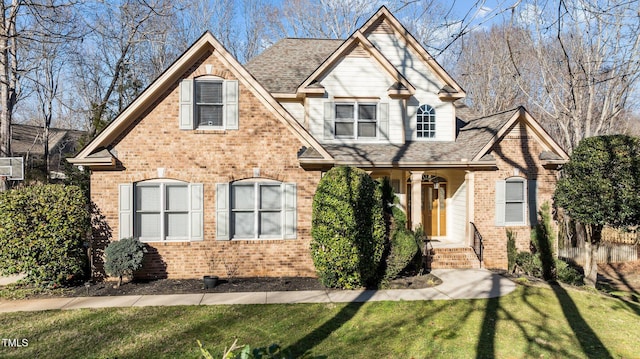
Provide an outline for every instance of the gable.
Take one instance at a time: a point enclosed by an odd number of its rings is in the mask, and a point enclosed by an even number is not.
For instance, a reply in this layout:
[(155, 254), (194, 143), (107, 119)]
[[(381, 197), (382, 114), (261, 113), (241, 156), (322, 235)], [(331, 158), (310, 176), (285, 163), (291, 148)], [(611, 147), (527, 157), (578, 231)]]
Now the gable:
[[(111, 159), (94, 157), (96, 153), (104, 153), (103, 149), (109, 150), (117, 139), (142, 117), (168, 93), (178, 91), (178, 82), (187, 77), (193, 78), (199, 75), (213, 75), (225, 80), (235, 80), (245, 89), (247, 94), (254, 96), (265, 109), (279, 121), (300, 141), (303, 147), (313, 147), (321, 155), (323, 160), (331, 161), (331, 157), (304, 128), (299, 125), (283, 107), (235, 60), (213, 36), (207, 32), (197, 41), (144, 91), (94, 139), (74, 158), (68, 160), (75, 165), (101, 166), (114, 166), (116, 162), (113, 151), (108, 153)], [(180, 112), (178, 104), (184, 99), (178, 95), (172, 103), (173, 107), (165, 114), (167, 122), (173, 122), (171, 126), (179, 127)], [(240, 118), (241, 123), (246, 119)], [(250, 123), (248, 117), (246, 124)]]
[(489, 155), (496, 152), (503, 152), (508, 151), (512, 153), (518, 152), (524, 155), (528, 156), (532, 159), (541, 160), (543, 165), (559, 165), (567, 162), (569, 158), (568, 154), (561, 147), (523, 107), (519, 107), (518, 109), (504, 112), (499, 118), (506, 119), (505, 115), (512, 114), (509, 118), (500, 125), (489, 131), (491, 135), (489, 140), (484, 145), (476, 155), (474, 159), (478, 160), (485, 156)]
[[(453, 100), (463, 98), (467, 95), (462, 88), (408, 31), (390, 12), (384, 5), (370, 20), (359, 29), (372, 44), (376, 46), (385, 57), (412, 83), (424, 76), (429, 75), (428, 81), (431, 87), (442, 99)], [(417, 87), (422, 88), (419, 84), (413, 83)]]
[[(319, 82), (335, 69), (338, 64), (346, 61), (352, 63), (357, 62), (352, 59), (370, 59), (370, 65), (377, 64), (374, 68), (378, 69), (380, 75), (383, 75), (390, 79), (392, 84), (397, 83), (397, 86), (392, 86), (387, 89), (389, 96), (402, 97), (407, 97), (415, 93), (416, 89), (388, 60), (362, 33), (358, 30), (348, 39), (328, 58), (299, 86), (298, 92), (303, 94), (308, 93), (324, 93), (324, 91), (319, 91), (314, 85)], [(342, 87), (347, 87), (351, 84), (344, 83)], [(362, 67), (361, 70), (373, 70)], [(343, 82), (345, 78), (351, 78), (351, 76), (343, 77)], [(374, 72), (373, 76), (379, 75)]]

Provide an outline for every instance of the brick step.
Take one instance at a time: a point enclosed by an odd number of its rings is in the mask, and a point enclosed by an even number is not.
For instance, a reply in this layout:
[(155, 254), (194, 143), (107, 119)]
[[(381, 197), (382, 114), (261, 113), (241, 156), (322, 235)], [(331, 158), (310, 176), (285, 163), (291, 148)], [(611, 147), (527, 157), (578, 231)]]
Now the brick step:
[(427, 258), (428, 267), (431, 269), (460, 269), (481, 268), (480, 263), (472, 248), (468, 247), (463, 248), (434, 248), (430, 250), (430, 254)]

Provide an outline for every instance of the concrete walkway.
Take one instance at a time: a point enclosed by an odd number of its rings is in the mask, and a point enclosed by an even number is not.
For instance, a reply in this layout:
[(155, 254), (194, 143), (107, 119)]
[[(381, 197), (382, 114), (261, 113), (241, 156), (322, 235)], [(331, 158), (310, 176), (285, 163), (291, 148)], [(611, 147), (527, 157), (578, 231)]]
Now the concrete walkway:
[(434, 287), (419, 289), (365, 290), (328, 290), (265, 292), (208, 293), (192, 294), (112, 296), (59, 298), (9, 301), (0, 299), (0, 313), (7, 312), (54, 310), (64, 310), (86, 308), (197, 305), (263, 304), (300, 303), (333, 303), (383, 301), (408, 301), (494, 298), (511, 293), (516, 288), (516, 284), (510, 280), (486, 270), (477, 269), (457, 270), (447, 270), (441, 269), (430, 272), (441, 279), (443, 283)]

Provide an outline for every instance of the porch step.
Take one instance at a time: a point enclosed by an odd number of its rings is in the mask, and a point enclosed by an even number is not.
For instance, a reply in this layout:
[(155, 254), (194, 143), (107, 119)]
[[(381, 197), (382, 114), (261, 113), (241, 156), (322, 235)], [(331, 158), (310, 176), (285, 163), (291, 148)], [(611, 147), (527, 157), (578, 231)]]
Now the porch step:
[(427, 258), (427, 266), (431, 269), (470, 269), (472, 268), (477, 269), (481, 267), (480, 262), (472, 248), (468, 247), (454, 248), (440, 248), (436, 247), (430, 249)]

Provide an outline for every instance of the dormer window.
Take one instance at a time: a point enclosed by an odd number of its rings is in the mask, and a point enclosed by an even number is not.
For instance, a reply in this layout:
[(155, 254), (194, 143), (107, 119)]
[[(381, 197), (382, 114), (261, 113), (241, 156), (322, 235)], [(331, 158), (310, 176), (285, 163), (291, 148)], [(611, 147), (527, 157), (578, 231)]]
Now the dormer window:
[(418, 108), (417, 115), (417, 125), (416, 129), (418, 138), (435, 138), (436, 130), (436, 124), (435, 109), (429, 105), (423, 105)]

